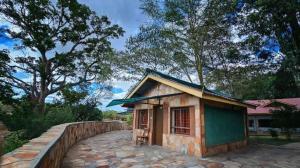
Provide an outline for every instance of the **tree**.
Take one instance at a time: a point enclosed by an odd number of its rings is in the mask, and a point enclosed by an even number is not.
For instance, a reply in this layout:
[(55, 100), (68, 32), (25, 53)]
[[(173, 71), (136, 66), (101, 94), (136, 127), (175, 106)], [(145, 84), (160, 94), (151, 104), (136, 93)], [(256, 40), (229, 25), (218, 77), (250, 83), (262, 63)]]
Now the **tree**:
[[(271, 70), (266, 70), (261, 73), (272, 72), (276, 79), (273, 84), (275, 88), (274, 93), (274, 98), (291, 97), (296, 97), (300, 96), (300, 29), (299, 18), (300, 5), (299, 1), (293, 0), (288, 1), (274, 0), (269, 0), (257, 1), (248, 0), (240, 2), (240, 6), (236, 12), (237, 19), (238, 21), (236, 25), (240, 36), (244, 38), (243, 45), (249, 53), (257, 56), (263, 60), (262, 64), (267, 65), (268, 61), (274, 68)], [(283, 57), (283, 60), (278, 58)]]
[(222, 70), (222, 69), (214, 71), (207, 76), (208, 83), (213, 84), (217, 91), (225, 93), (233, 97), (246, 100), (253, 99), (269, 99), (274, 98), (274, 87), (273, 85), (275, 78), (274, 74), (270, 73), (262, 73), (259, 67), (255, 66), (247, 65), (249, 66), (232, 68), (229, 70)]
[[(0, 81), (0, 102), (4, 103), (5, 104), (11, 104), (16, 101), (13, 98), (14, 94), (15, 95), (11, 86), (7, 85), (3, 82)], [(10, 59), (7, 54), (7, 51), (5, 50), (0, 50), (0, 78), (5, 76), (6, 74), (7, 76), (8, 69), (6, 65), (10, 60)]]
[(95, 103), (93, 102), (88, 102), (85, 104), (81, 104), (72, 107), (72, 111), (75, 117), (75, 120), (78, 121), (101, 121), (103, 117), (103, 115), (102, 111), (97, 108)]
[(88, 91), (85, 88), (80, 90), (81, 91), (77, 91), (71, 88), (67, 87), (65, 88), (61, 91), (62, 96), (64, 100), (64, 103), (68, 105), (74, 105), (79, 104), (81, 100), (82, 100), (88, 95)]
[(208, 75), (209, 83), (215, 86), (217, 90), (222, 90), (237, 98), (254, 99), (265, 99), (289, 97), (300, 97), (300, 71), (299, 38), (299, 16), (300, 4), (296, 1), (285, 1), (275, 0), (253, 1), (247, 0), (245, 1), (236, 1), (234, 11), (231, 15), (235, 29), (234, 29), (239, 38), (239, 45), (237, 45), (240, 52), (238, 57), (253, 58), (245, 61), (241, 67), (222, 68), (215, 71)]
[(274, 110), (272, 112), (272, 126), (276, 128), (281, 128), (286, 135), (287, 139), (289, 139), (291, 138), (291, 134), (293, 130), (300, 127), (300, 109), (299, 111), (296, 107), (288, 105), (282, 105), (278, 108), (280, 109)]
[[(0, 2), (0, 12), (6, 21), (19, 29), (5, 29), (4, 31), (10, 35), (13, 39), (17, 39), (22, 42), (14, 48), (24, 51), (25, 55), (13, 55), (11, 63), (4, 65), (9, 68), (9, 72), (0, 78), (0, 81), (12, 87), (22, 89), (25, 94), (29, 95), (32, 101), (37, 102), (36, 111), (45, 112), (45, 100), (47, 96), (58, 92), (67, 86), (72, 87), (84, 83), (98, 82), (99, 83), (104, 81), (111, 77), (114, 65), (116, 59), (112, 48), (109, 41), (110, 38), (117, 38), (123, 34), (123, 30), (117, 25), (112, 25), (106, 16), (99, 17), (85, 5), (79, 3), (75, 0), (59, 0), (55, 1), (47, 0), (31, 0), (27, 1), (19, 0), (4, 0)], [(30, 83), (16, 76), (15, 72), (27, 73), (31, 78)]]
[(142, 10), (153, 20), (149, 25), (141, 26), (139, 34), (129, 39), (127, 47), (129, 55), (133, 60), (139, 60), (134, 62), (135, 66), (142, 65), (161, 69), (172, 72), (178, 72), (187, 76), (190, 81), (193, 81), (192, 76), (195, 72), (201, 85), (205, 85), (204, 75), (228, 61), (226, 57), (231, 52), (238, 52), (235, 47), (230, 38), (230, 19), (228, 16), (232, 10), (232, 3), (227, 1), (218, 1), (190, 0), (186, 1), (180, 0), (165, 0), (163, 1), (150, 0), (142, 2)]

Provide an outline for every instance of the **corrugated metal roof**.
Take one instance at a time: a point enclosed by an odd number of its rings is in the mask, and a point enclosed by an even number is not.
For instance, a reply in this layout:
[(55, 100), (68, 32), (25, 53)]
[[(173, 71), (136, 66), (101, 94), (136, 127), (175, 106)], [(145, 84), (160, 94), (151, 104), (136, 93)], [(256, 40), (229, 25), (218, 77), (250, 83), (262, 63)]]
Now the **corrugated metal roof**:
[(271, 114), (271, 110), (273, 110), (277, 108), (278, 107), (276, 107), (269, 105), (273, 102), (281, 103), (289, 105), (293, 105), (297, 108), (300, 109), (300, 98), (286, 98), (282, 99), (273, 99), (255, 100), (248, 100), (245, 102), (256, 105), (257, 106), (255, 109), (247, 108), (247, 111), (249, 115), (265, 115)]

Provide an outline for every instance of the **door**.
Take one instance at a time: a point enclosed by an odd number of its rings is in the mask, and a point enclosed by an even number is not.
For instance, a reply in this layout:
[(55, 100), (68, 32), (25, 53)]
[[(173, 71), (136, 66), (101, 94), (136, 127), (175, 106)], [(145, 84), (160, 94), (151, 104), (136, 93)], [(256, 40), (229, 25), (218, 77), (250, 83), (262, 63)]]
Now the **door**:
[(163, 128), (163, 110), (162, 106), (154, 106), (154, 129), (153, 133), (154, 135), (153, 144), (162, 146), (162, 142)]

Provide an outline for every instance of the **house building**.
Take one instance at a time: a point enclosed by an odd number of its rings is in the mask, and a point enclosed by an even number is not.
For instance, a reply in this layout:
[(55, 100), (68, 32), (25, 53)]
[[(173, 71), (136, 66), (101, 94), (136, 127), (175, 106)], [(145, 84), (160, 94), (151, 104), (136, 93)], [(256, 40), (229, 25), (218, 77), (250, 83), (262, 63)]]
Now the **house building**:
[(285, 98), (283, 99), (260, 100), (247, 100), (246, 102), (250, 104), (252, 104), (256, 106), (256, 108), (247, 108), (248, 117), (249, 131), (252, 134), (264, 134), (269, 133), (269, 130), (273, 128), (271, 126), (272, 118), (271, 114), (272, 110), (274, 110), (278, 109), (284, 105), (287, 105), (294, 106), (299, 109), (300, 109), (300, 98)]
[(145, 130), (149, 131), (147, 144), (152, 145), (158, 145), (191, 155), (201, 156), (202, 157), (243, 147), (247, 145), (247, 107), (251, 108), (255, 107), (250, 104), (244, 103), (236, 99), (228, 97), (216, 92), (207, 89), (199, 85), (187, 82), (153, 70), (148, 70), (144, 77), (135, 85), (128, 94), (125, 99), (121, 99), (113, 100), (108, 106), (123, 104), (123, 106), (133, 108), (133, 140), (135, 141), (138, 135)]

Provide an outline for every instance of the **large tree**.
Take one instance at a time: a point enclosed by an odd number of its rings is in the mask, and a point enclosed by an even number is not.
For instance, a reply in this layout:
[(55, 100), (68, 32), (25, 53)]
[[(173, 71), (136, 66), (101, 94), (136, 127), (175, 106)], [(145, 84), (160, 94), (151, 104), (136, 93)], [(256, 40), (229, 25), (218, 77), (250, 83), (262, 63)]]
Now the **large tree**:
[[(270, 62), (277, 67), (272, 70), (275, 78), (273, 83), (274, 87), (274, 93), (273, 97), (279, 98), (286, 97), (295, 97), (300, 96), (300, 2), (296, 0), (280, 1), (282, 0), (269, 0), (257, 1), (248, 0), (244, 1), (240, 1), (240, 8), (236, 11), (237, 21), (238, 19), (237, 25), (240, 35), (243, 39), (244, 47), (248, 49), (246, 50), (264, 60), (263, 64)], [(277, 59), (281, 57), (284, 59)], [(262, 72), (266, 74), (266, 71)]]
[(232, 44), (230, 27), (231, 23), (230, 16), (232, 9), (232, 3), (227, 1), (183, 0), (165, 0), (161, 1), (151, 0), (146, 0), (141, 2), (143, 11), (151, 18), (151, 22), (141, 27), (140, 31), (137, 35), (130, 38), (127, 45), (128, 53), (134, 61), (134, 66), (157, 68), (171, 73), (178, 72), (185, 75), (190, 81), (195, 82), (191, 76), (196, 73), (196, 79), (199, 79), (200, 84), (205, 85), (204, 75), (226, 63), (228, 63), (227, 60), (228, 53), (234, 53), (238, 52), (235, 48), (235, 43)]
[[(37, 102), (39, 111), (44, 111), (45, 100), (47, 96), (55, 93), (63, 89), (67, 86), (70, 87), (79, 85), (83, 83), (102, 82), (111, 77), (115, 59), (113, 50), (109, 41), (110, 38), (117, 38), (123, 34), (123, 30), (117, 25), (112, 25), (106, 16), (98, 16), (86, 6), (77, 2), (76, 0), (59, 0), (55, 1), (47, 0), (2, 0), (0, 3), (0, 15), (15, 28), (2, 30), (12, 38), (20, 41), (15, 48), (24, 53), (24, 54), (10, 54), (11, 62), (4, 66), (11, 71), (0, 78), (0, 81), (15, 88), (22, 89), (32, 100)], [(16, 72), (23, 73), (30, 76), (30, 81), (27, 81), (17, 76)], [(23, 53), (21, 52), (13, 52), (16, 53)]]

